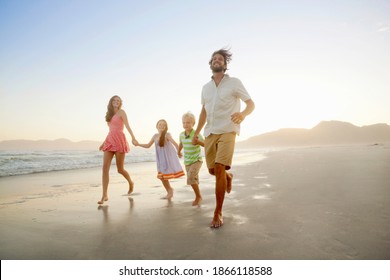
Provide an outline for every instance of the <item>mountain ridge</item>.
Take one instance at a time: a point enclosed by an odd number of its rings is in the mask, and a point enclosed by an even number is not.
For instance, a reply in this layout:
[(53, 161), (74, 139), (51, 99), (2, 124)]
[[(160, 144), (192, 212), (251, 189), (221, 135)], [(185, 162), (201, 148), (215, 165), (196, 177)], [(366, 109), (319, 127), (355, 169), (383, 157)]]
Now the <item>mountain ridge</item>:
[(337, 121), (331, 120), (333, 121), (322, 121), (311, 129), (295, 128), (284, 128), (274, 131), (258, 135), (237, 143), (238, 148), (274, 147), (299, 146), (324, 145), (355, 144), (371, 144), (386, 143), (390, 142), (390, 126), (384, 123), (380, 123), (369, 125), (359, 127), (347, 122)]
[[(235, 144), (237, 148), (249, 148), (299, 146), (324, 145), (355, 144), (367, 144), (390, 143), (390, 126), (385, 123), (379, 123), (360, 127), (347, 122), (337, 121), (322, 121), (311, 129), (299, 128), (283, 128), (255, 136), (243, 141), (239, 141)], [(86, 140), (75, 142), (64, 138), (60, 138), (55, 140), (24, 140), (24, 139), (0, 141), (0, 150), (97, 150), (102, 143), (98, 141)]]

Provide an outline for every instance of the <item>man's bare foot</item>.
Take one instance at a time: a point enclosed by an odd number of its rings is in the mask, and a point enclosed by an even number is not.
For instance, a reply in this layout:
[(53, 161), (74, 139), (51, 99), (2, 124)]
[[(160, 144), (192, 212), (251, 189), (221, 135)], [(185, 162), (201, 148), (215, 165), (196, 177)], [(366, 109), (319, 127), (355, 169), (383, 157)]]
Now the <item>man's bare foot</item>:
[(201, 201), (202, 201), (202, 197), (199, 197), (197, 198), (193, 201), (192, 206), (199, 206)]
[(134, 188), (134, 183), (132, 180), (129, 185), (129, 189), (128, 194), (129, 196), (132, 192), (133, 194)]
[(232, 189), (232, 185), (233, 175), (232, 173), (226, 173), (227, 182), (227, 186), (226, 191), (228, 193), (230, 193)]
[(223, 224), (223, 219), (222, 214), (215, 214), (213, 219), (210, 225), (211, 228), (218, 228), (222, 226)]
[(101, 200), (97, 202), (97, 203), (101, 205), (104, 204), (104, 201), (108, 201), (108, 197), (107, 196), (103, 196)]

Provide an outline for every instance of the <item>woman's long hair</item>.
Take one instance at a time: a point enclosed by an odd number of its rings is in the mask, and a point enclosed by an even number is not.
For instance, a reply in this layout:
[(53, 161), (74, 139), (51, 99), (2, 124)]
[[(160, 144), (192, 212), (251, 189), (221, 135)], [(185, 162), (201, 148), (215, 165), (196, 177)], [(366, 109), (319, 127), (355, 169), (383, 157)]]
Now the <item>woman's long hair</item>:
[(107, 106), (107, 110), (105, 118), (106, 120), (106, 122), (110, 122), (112, 118), (115, 114), (114, 108), (112, 104), (114, 98), (119, 98), (120, 102), (119, 110), (122, 106), (122, 100), (119, 96), (115, 95), (111, 97)]
[(160, 122), (164, 122), (165, 124), (165, 128), (161, 133), (159, 140), (159, 146), (162, 147), (165, 145), (165, 140), (166, 134), (168, 130), (168, 126), (167, 122), (163, 119), (162, 119), (158, 121), (156, 125), (156, 127), (157, 129)]

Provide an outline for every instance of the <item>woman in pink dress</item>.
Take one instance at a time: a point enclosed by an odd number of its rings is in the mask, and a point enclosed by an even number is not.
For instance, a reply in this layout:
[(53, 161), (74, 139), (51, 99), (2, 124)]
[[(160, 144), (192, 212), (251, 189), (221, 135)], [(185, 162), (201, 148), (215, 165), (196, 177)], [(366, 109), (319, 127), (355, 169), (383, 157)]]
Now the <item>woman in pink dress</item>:
[(130, 195), (133, 191), (134, 187), (134, 183), (129, 174), (124, 168), (125, 154), (129, 152), (130, 148), (123, 131), (124, 125), (132, 137), (132, 144), (137, 145), (138, 143), (129, 125), (126, 113), (121, 109), (122, 105), (122, 101), (120, 97), (115, 95), (110, 100), (107, 106), (106, 120), (109, 127), (109, 132), (105, 140), (99, 149), (104, 152), (102, 174), (102, 184), (103, 192), (101, 200), (98, 201), (98, 204), (102, 204), (108, 200), (108, 195), (109, 173), (112, 160), (115, 155), (116, 160), (117, 172), (123, 175), (128, 182), (129, 186), (128, 194)]

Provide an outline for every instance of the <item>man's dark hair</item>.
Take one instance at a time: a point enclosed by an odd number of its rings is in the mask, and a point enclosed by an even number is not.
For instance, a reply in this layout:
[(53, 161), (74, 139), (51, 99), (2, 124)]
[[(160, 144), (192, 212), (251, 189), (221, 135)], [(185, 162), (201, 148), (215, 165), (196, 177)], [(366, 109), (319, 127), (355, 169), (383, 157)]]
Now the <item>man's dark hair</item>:
[(223, 48), (218, 50), (213, 53), (209, 62), (210, 67), (211, 66), (214, 55), (219, 54), (223, 56), (224, 58), (226, 68), (224, 69), (224, 73), (227, 69), (227, 64), (231, 61), (232, 53), (231, 54), (230, 49), (223, 49)]

